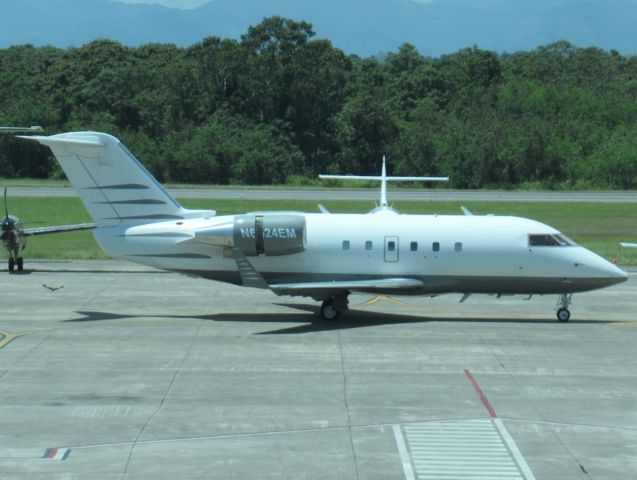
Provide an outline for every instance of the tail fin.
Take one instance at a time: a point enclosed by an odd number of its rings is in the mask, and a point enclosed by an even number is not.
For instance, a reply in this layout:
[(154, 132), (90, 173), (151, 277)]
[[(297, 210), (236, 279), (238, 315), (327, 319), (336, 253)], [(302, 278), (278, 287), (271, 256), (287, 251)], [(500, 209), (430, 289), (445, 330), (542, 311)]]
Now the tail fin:
[(49, 136), (38, 136), (20, 137), (30, 140), (35, 140), (50, 147), (81, 199), (97, 227), (108, 227), (124, 223), (132, 225), (150, 223), (165, 220), (189, 218), (214, 215), (215, 211), (204, 211), (186, 210), (168, 193), (118, 139), (107, 134), (94, 132), (75, 132)]

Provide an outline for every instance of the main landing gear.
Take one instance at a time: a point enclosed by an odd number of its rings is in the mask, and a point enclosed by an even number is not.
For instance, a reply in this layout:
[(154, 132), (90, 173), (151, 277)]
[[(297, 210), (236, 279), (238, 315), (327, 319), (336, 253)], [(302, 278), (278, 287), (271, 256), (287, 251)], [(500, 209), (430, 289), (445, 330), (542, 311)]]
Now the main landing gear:
[(13, 258), (15, 257), (9, 257), (8, 262), (8, 269), (9, 273), (14, 271), (17, 266), (17, 271), (23, 271), (23, 258), (21, 257)]
[(557, 319), (561, 322), (565, 322), (569, 321), (570, 317), (570, 312), (568, 308), (572, 301), (572, 294), (561, 294), (559, 298), (556, 306), (557, 310)]
[(348, 299), (349, 291), (345, 294), (325, 299), (322, 303), (320, 310), (320, 314), (323, 319), (327, 321), (331, 321), (336, 319), (343, 312), (347, 311), (348, 307)]

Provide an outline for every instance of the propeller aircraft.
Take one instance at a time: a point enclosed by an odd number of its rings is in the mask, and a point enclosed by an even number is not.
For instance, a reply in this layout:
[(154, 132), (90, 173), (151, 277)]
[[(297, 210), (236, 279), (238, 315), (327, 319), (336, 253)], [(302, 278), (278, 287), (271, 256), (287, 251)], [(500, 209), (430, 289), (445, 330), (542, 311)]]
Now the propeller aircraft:
[(95, 224), (89, 223), (33, 228), (24, 228), (22, 223), (17, 216), (9, 214), (7, 203), (7, 190), (5, 186), (4, 193), (4, 200), (5, 214), (0, 225), (0, 239), (8, 254), (8, 271), (12, 272), (17, 268), (18, 271), (23, 271), (24, 262), (22, 254), (26, 247), (27, 237), (32, 236), (74, 231), (90, 229), (95, 228)]
[[(4, 193), (4, 206), (5, 214), (0, 225), (0, 239), (8, 254), (8, 271), (13, 272), (16, 267), (18, 271), (23, 271), (24, 261), (21, 253), (25, 250), (27, 237), (31, 236), (90, 229), (95, 228), (95, 224), (91, 223), (35, 228), (23, 228), (23, 224), (18, 217), (9, 214), (7, 202), (7, 190), (5, 186)], [(0, 126), (0, 133), (12, 133), (16, 132), (33, 133), (40, 133), (44, 131), (41, 126), (22, 127), (12, 126)]]

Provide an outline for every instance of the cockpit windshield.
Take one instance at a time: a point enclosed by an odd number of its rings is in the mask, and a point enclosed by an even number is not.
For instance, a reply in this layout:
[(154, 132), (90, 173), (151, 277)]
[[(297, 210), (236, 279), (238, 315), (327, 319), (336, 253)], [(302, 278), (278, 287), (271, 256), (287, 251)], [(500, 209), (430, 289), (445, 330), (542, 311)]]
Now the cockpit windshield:
[(577, 246), (577, 244), (566, 236), (562, 234), (529, 234), (529, 247), (540, 246), (553, 246), (560, 247)]
[(561, 234), (552, 235), (560, 242), (560, 246), (578, 246), (578, 244), (571, 239), (565, 235), (560, 233)]

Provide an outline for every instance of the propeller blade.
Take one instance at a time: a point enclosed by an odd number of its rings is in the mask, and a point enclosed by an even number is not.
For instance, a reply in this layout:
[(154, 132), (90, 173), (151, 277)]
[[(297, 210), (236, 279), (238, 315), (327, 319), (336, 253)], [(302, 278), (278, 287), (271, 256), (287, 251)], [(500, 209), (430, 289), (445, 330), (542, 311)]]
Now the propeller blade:
[(9, 217), (7, 201), (7, 188), (5, 185), (4, 190), (4, 201), (5, 213), (5, 217), (7, 218)]

